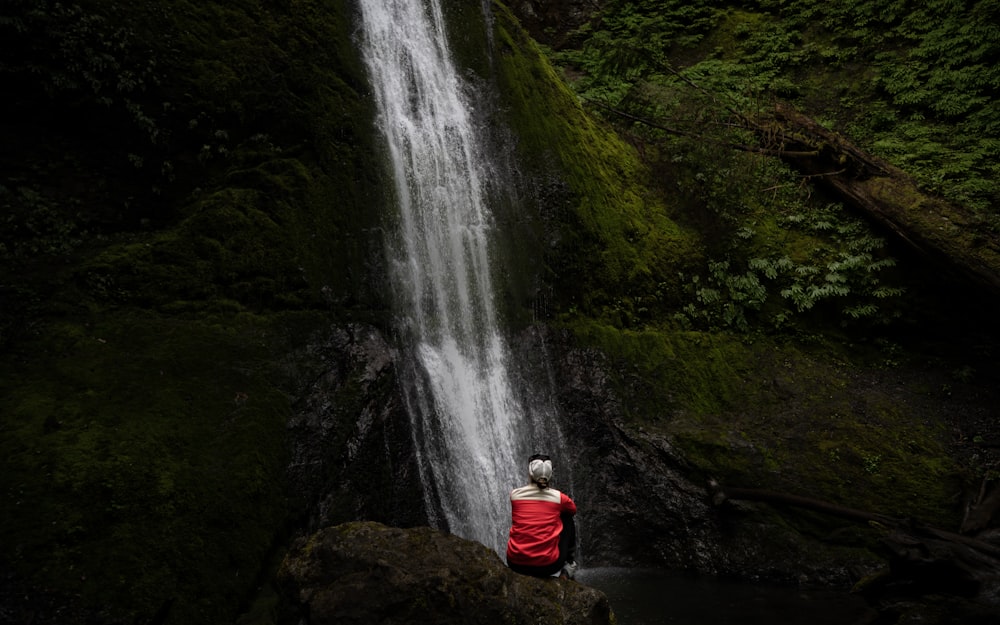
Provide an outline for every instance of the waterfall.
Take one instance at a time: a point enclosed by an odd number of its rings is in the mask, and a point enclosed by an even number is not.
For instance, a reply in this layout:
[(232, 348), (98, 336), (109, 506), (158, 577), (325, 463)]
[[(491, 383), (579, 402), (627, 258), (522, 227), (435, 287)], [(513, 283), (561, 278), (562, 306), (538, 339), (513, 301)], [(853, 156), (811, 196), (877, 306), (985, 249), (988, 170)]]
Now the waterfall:
[(525, 411), (516, 398), (508, 371), (509, 351), (498, 327), (491, 272), (491, 236), (494, 226), (488, 200), (491, 177), (496, 176), (473, 120), (469, 86), (457, 75), (448, 46), (439, 0), (360, 0), (362, 19), (362, 52), (371, 80), (379, 130), (384, 137), (398, 211), (397, 222), (386, 240), (400, 336), (409, 357), (404, 383), (428, 514), (433, 522), (462, 537), (478, 541), (502, 553), (510, 520), (508, 492), (523, 481), (530, 434), (525, 434)]

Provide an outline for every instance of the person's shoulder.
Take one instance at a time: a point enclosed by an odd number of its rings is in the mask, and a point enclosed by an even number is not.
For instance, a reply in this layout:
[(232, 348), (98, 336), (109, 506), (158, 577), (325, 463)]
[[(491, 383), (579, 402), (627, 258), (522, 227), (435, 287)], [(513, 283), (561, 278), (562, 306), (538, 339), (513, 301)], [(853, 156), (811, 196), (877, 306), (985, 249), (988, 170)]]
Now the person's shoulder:
[(511, 500), (543, 501), (557, 503), (561, 502), (563, 496), (561, 492), (553, 488), (540, 489), (532, 483), (512, 490), (510, 496)]
[(512, 498), (516, 496), (522, 496), (527, 493), (537, 490), (533, 485), (529, 484), (524, 486), (518, 487), (513, 489), (510, 494)]

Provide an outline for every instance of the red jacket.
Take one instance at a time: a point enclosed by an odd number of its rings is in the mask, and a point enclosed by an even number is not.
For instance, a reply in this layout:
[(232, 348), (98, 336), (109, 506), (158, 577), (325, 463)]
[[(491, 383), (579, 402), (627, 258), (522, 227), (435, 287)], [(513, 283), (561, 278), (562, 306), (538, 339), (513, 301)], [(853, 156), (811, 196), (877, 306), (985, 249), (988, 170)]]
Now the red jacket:
[(531, 566), (543, 566), (551, 564), (559, 558), (559, 538), (563, 528), (561, 517), (563, 513), (576, 514), (577, 508), (572, 499), (565, 494), (553, 488), (542, 489), (533, 483), (512, 491), (510, 496), (512, 513), (512, 520), (506, 554), (508, 563)]

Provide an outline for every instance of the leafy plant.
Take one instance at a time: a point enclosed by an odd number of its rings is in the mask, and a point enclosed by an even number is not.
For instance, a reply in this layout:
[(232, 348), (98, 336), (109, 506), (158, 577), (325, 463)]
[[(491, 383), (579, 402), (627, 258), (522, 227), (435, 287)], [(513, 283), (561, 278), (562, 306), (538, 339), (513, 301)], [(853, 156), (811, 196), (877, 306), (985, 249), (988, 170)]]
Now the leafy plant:
[[(688, 288), (692, 300), (674, 318), (689, 324), (693, 323), (707, 327), (751, 331), (756, 317), (771, 327), (779, 328), (794, 323), (794, 319), (815, 309), (833, 309), (843, 325), (861, 322), (885, 324), (901, 315), (895, 303), (905, 291), (902, 287), (892, 285), (885, 275), (895, 264), (895, 260), (884, 253), (884, 240), (873, 235), (863, 222), (845, 214), (839, 205), (828, 205), (811, 213), (797, 212), (783, 217), (784, 227), (814, 242), (808, 250), (795, 259), (784, 253), (708, 262), (706, 277), (691, 276)], [(754, 233), (740, 231), (741, 236), (752, 237)]]
[[(896, 0), (855, 0), (839, 3), (817, 3), (806, 0), (764, 0), (721, 7), (712, 2), (610, 2), (572, 38), (583, 45), (553, 53), (582, 98), (640, 146), (650, 163), (678, 186), (665, 190), (703, 235), (711, 261), (700, 271), (685, 271), (684, 303), (667, 315), (701, 326), (739, 328), (783, 326), (805, 317), (834, 315), (844, 325), (890, 322), (899, 317), (904, 290), (890, 278), (895, 261), (885, 253), (885, 243), (861, 222), (852, 223), (810, 202), (806, 186), (798, 197), (784, 191), (807, 183), (748, 159), (724, 154), (748, 140), (743, 123), (776, 99), (788, 100), (865, 149), (906, 170), (925, 189), (977, 213), (975, 226), (985, 233), (1000, 233), (1000, 109), (994, 106), (1000, 87), (1000, 67), (991, 61), (1000, 53), (1000, 7), (995, 2), (934, 0), (916, 6)], [(773, 190), (771, 201), (760, 189)]]
[(79, 211), (79, 202), (72, 199), (64, 200), (68, 207), (60, 207), (58, 201), (45, 195), (34, 186), (19, 186), (12, 188), (0, 185), (0, 262), (16, 264), (39, 256), (63, 255), (70, 252), (80, 244), (84, 235), (74, 205)]

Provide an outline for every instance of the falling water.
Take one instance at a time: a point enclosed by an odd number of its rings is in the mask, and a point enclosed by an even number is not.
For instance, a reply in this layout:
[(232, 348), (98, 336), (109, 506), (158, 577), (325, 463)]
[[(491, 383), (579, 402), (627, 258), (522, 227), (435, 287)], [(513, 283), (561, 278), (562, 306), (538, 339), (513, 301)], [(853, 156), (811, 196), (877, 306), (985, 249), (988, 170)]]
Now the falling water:
[(493, 173), (473, 123), (469, 89), (456, 72), (448, 47), (441, 8), (436, 0), (361, 0), (364, 57), (371, 79), (378, 115), (378, 126), (386, 142), (398, 210), (398, 226), (388, 239), (388, 250), (401, 334), (412, 350), (407, 398), (428, 512), (434, 522), (457, 534), (502, 551), (509, 522), (508, 491), (522, 479), (524, 412), (513, 393), (507, 367), (508, 352), (496, 320), (490, 263), (492, 222), (487, 187)]

